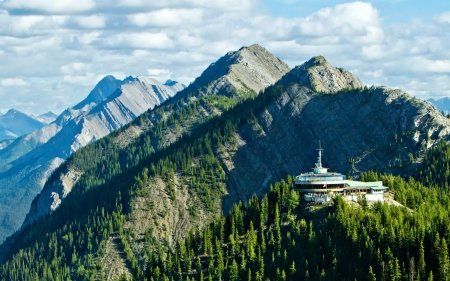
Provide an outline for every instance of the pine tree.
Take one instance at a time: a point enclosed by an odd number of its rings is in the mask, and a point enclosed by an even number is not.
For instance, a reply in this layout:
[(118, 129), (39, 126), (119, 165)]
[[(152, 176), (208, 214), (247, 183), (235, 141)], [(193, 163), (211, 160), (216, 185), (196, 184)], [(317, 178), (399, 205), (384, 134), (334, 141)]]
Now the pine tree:
[(447, 244), (445, 238), (442, 238), (439, 246), (437, 256), (438, 254), (438, 267), (437, 280), (442, 281), (448, 281), (450, 272), (449, 269), (449, 262), (448, 249)]
[(376, 277), (375, 273), (373, 271), (372, 266), (369, 266), (368, 276), (367, 277), (367, 281), (375, 281), (377, 280)]

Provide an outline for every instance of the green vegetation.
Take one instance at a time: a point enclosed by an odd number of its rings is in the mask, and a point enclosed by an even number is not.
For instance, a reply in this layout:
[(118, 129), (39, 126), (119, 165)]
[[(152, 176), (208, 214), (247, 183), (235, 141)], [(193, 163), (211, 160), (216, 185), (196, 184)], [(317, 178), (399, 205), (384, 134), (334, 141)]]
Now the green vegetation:
[[(160, 116), (169, 108), (181, 115), (173, 118), (173, 122), (190, 122), (194, 113), (201, 111), (195, 106), (212, 98), (198, 99), (192, 103), (188, 103), (191, 96), (179, 101), (174, 105), (170, 104), (143, 115), (136, 122), (149, 123), (156, 118), (168, 118), (162, 121), (163, 125), (155, 125), (122, 151), (114, 141), (118, 132), (82, 149), (71, 157), (66, 165), (74, 165), (86, 172), (59, 208), (49, 216), (42, 218), (22, 230), (10, 247), (6, 262), (1, 266), (0, 280), (89, 280), (98, 278), (102, 266), (98, 259), (104, 254), (107, 239), (113, 234), (119, 236), (137, 279), (141, 276), (143, 271), (131, 250), (127, 238), (133, 234), (123, 227), (132, 210), (131, 199), (143, 193), (142, 189), (152, 177), (168, 179), (176, 172), (183, 171), (185, 177), (190, 179), (189, 193), (201, 199), (203, 204), (197, 207), (209, 212), (217, 212), (221, 210), (211, 209), (223, 193), (224, 172), (213, 150), (217, 146), (226, 142), (235, 135), (237, 127), (253, 119), (253, 112), (261, 111), (265, 105), (277, 98), (282, 91), (277, 87), (273, 87), (263, 95), (237, 103), (234, 107), (218, 116), (210, 117), (208, 122), (199, 122), (191, 132), (166, 148), (153, 146), (155, 138), (166, 133), (171, 124), (170, 117)], [(232, 104), (227, 98), (217, 96), (216, 102), (224, 106)], [(54, 173), (50, 182), (54, 180), (67, 166), (63, 166)]]
[(368, 172), (361, 175), (366, 180), (381, 180), (393, 190), (397, 199), (404, 202), (408, 208), (392, 206), (378, 202), (370, 207), (355, 208), (343, 201), (340, 197), (336, 198), (333, 207), (316, 207), (315, 211), (308, 207), (296, 208), (298, 201), (291, 189), (292, 177), (272, 186), (268, 195), (261, 198), (254, 197), (246, 204), (236, 204), (229, 216), (216, 219), (213, 223), (201, 231), (193, 232), (173, 250), (150, 257), (146, 275), (148, 280), (260, 280), (431, 280), (448, 280), (450, 265), (447, 242), (450, 234), (449, 230), (448, 209), (450, 196), (438, 189), (425, 187), (412, 179), (405, 181), (399, 177)]
[[(0, 267), (0, 280), (104, 280), (102, 259), (109, 239), (115, 237), (123, 252), (132, 276), (133, 280), (402, 280), (447, 280), (450, 268), (449, 252), (447, 242), (450, 238), (450, 194), (442, 185), (447, 178), (429, 177), (430, 188), (411, 178), (406, 181), (399, 177), (369, 172), (361, 174), (361, 179), (366, 181), (381, 180), (390, 188), (396, 200), (407, 207), (398, 207), (380, 203), (369, 205), (363, 202), (361, 207), (346, 204), (341, 198), (336, 198), (333, 207), (307, 206), (291, 188), (293, 178), (274, 184), (267, 195), (260, 197), (255, 196), (248, 202), (235, 204), (229, 216), (222, 216), (216, 207), (224, 193), (223, 187), (228, 180), (215, 150), (233, 139), (239, 127), (253, 122), (256, 114), (280, 96), (284, 88), (273, 86), (258, 96), (239, 101), (223, 96), (188, 96), (162, 106), (139, 117), (132, 125), (148, 126), (148, 130), (123, 148), (115, 139), (125, 128), (75, 153), (52, 177), (51, 183), (70, 165), (85, 172), (64, 202), (56, 211), (28, 226), (19, 233), (9, 249), (6, 260)], [(176, 200), (173, 183), (175, 174), (180, 175), (182, 184), (193, 198), (199, 198), (200, 204), (188, 211), (193, 216), (202, 211), (216, 218), (202, 230), (195, 227), (176, 246), (160, 242), (148, 228), (142, 238), (136, 237), (136, 231), (126, 223), (132, 220), (134, 198), (148, 195), (150, 182), (158, 177), (168, 183), (167, 194), (172, 200)], [(444, 169), (446, 156), (432, 159), (435, 168), (429, 172), (425, 163), (421, 170), (424, 176)], [(179, 140), (172, 143), (166, 137), (177, 131)], [(134, 243), (139, 239), (144, 248), (138, 252)], [(447, 151), (448, 146), (442, 145), (435, 153)], [(130, 277), (123, 274), (117, 278), (126, 281)]]
[(443, 188), (445, 190), (450, 190), (450, 146), (445, 142), (441, 142), (435, 146), (428, 151), (423, 160), (420, 167), (416, 173), (415, 177), (426, 185), (431, 186)]

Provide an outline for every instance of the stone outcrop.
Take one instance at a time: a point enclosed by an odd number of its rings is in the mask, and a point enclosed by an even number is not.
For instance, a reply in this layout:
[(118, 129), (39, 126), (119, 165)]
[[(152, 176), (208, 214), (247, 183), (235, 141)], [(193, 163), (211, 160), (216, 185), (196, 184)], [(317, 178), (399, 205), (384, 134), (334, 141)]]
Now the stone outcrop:
[(236, 96), (248, 94), (252, 91), (256, 93), (275, 83), (284, 75), (290, 71), (289, 66), (278, 58), (274, 56), (261, 46), (256, 44), (248, 47), (243, 47), (237, 51), (230, 52), (216, 62), (211, 64), (188, 88), (192, 91), (199, 89), (206, 94), (221, 94), (229, 96)]
[(321, 56), (317, 56), (312, 58), (308, 61), (301, 65), (297, 66), (282, 79), (279, 84), (296, 83), (307, 87), (316, 92), (325, 93), (336, 93), (343, 90), (357, 89), (362, 88), (365, 86), (360, 80), (351, 73), (344, 69), (332, 67), (325, 58)]
[(384, 87), (373, 87), (369, 89), (343, 92), (335, 95), (324, 95), (315, 93), (309, 89), (298, 84), (294, 84), (285, 89), (281, 97), (257, 117), (257, 122), (240, 128), (232, 149), (223, 149), (220, 154), (230, 180), (229, 196), (225, 199), (225, 210), (236, 200), (248, 200), (252, 194), (265, 192), (271, 182), (277, 181), (288, 175), (296, 175), (302, 172), (308, 172), (313, 168), (317, 155), (318, 140), (321, 140), (324, 151), (323, 165), (334, 171), (357, 177), (360, 172), (370, 170), (397, 174), (410, 175), (421, 160), (424, 150), (441, 140), (450, 140), (450, 121), (446, 118), (430, 103), (412, 97), (402, 90), (394, 90)]

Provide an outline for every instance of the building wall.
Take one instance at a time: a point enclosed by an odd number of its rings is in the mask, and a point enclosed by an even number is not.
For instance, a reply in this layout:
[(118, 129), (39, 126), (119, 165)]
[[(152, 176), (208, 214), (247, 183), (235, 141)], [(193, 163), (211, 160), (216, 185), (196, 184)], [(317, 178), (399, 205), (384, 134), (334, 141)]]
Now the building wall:
[(379, 201), (383, 202), (384, 201), (384, 197), (383, 195), (385, 194), (381, 193), (377, 193), (379, 194), (366, 194), (365, 196), (368, 201)]

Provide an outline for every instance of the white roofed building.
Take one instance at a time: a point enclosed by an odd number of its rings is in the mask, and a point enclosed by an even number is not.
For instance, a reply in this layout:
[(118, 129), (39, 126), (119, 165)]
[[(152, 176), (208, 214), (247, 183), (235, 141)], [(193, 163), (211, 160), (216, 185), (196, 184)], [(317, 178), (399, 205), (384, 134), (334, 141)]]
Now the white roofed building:
[(381, 181), (377, 182), (363, 182), (350, 180), (346, 180), (346, 176), (335, 172), (328, 172), (328, 168), (322, 167), (322, 156), (323, 150), (320, 146), (319, 151), (318, 159), (313, 172), (303, 173), (295, 177), (294, 186), (295, 190), (296, 190), (303, 194), (305, 200), (313, 202), (329, 202), (335, 196), (340, 195), (346, 197), (352, 201), (356, 201), (364, 196), (369, 201), (384, 201), (384, 193), (388, 191), (388, 187), (383, 186)]

